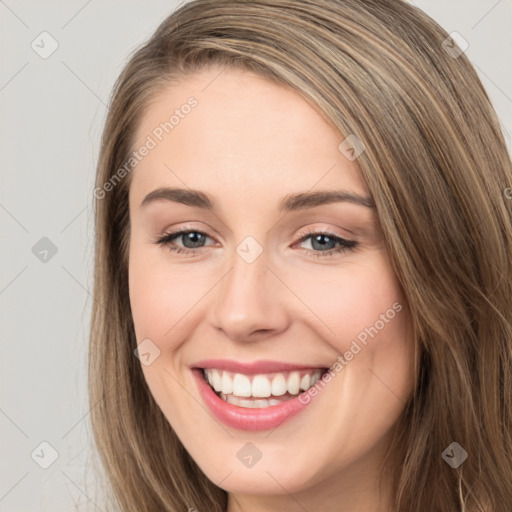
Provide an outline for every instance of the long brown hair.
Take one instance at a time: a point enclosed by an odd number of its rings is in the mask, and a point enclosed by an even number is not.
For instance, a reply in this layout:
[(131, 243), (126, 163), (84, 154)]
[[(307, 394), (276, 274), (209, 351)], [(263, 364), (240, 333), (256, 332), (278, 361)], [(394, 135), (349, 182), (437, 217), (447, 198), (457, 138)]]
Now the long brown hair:
[[(468, 58), (454, 47), (446, 32), (420, 10), (400, 0), (195, 0), (182, 6), (161, 23), (152, 37), (130, 57), (113, 90), (98, 163), (95, 195), (96, 233), (94, 289), (89, 361), (91, 419), (96, 446), (114, 499), (124, 512), (184, 511), (194, 506), (199, 511), (224, 512), (228, 495), (208, 479), (190, 457), (151, 396), (133, 349), (137, 346), (129, 302), (127, 265), (130, 225), (128, 202), (130, 171), (120, 172), (134, 150), (134, 133), (148, 103), (173, 80), (208, 66), (243, 68), (295, 90), (319, 110), (343, 138), (353, 134), (366, 146), (357, 161), (377, 208), (389, 254), (410, 309), (417, 355), (415, 391), (400, 417), (383, 469), (393, 482), (394, 508), (397, 512), (430, 511), (511, 512), (512, 508), (512, 166), (494, 109)], [(451, 467), (440, 455), (455, 441), (469, 454), (458, 468)]]

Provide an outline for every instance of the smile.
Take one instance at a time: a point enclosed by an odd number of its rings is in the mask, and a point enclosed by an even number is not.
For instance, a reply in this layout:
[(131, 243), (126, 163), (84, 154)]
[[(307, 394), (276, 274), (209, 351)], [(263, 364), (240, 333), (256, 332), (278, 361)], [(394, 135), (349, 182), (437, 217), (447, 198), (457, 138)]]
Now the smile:
[(233, 405), (248, 408), (265, 408), (275, 406), (297, 397), (302, 392), (306, 391), (320, 379), (323, 372), (319, 369), (283, 372), (264, 374), (248, 375), (210, 368), (202, 371), (205, 380), (221, 399)]
[(267, 361), (248, 363), (224, 360), (212, 360), (196, 364), (191, 369), (204, 403), (214, 417), (226, 425), (239, 430), (258, 431), (273, 429), (290, 420), (297, 413), (305, 409), (318, 395), (311, 395), (307, 392), (319, 381), (324, 373), (328, 371), (328, 367), (312, 367)]

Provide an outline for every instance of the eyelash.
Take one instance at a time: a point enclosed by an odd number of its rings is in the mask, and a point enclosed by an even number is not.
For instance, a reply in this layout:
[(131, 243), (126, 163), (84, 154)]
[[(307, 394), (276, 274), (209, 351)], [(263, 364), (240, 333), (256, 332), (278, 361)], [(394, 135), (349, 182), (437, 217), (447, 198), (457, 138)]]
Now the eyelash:
[[(336, 243), (340, 243), (342, 246), (326, 251), (314, 251), (309, 249), (305, 249), (307, 254), (316, 257), (328, 257), (348, 251), (353, 250), (358, 244), (357, 242), (345, 239), (331, 233), (323, 231), (311, 231), (307, 230), (299, 234), (300, 238), (294, 244), (303, 242), (314, 235), (325, 235), (331, 239)], [(196, 229), (183, 229), (181, 230), (168, 232), (152, 242), (163, 246), (167, 246), (168, 250), (180, 254), (188, 254), (192, 256), (196, 255), (202, 248), (193, 249), (183, 248), (171, 245), (171, 242), (183, 235), (191, 233), (195, 233), (209, 238), (208, 234)]]

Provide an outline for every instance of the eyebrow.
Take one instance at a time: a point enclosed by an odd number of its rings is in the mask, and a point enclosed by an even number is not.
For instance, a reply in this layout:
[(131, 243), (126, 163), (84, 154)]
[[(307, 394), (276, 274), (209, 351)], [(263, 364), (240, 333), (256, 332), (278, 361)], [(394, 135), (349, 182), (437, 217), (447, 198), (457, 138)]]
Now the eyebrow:
[[(375, 208), (375, 204), (371, 198), (346, 191), (341, 190), (337, 191), (326, 191), (306, 192), (286, 195), (279, 203), (279, 212), (288, 212), (306, 209), (337, 202), (346, 202), (371, 208)], [(161, 200), (169, 201), (183, 204), (189, 206), (201, 208), (208, 210), (216, 210), (216, 203), (205, 193), (197, 190), (176, 188), (161, 187), (147, 194), (139, 207), (144, 207), (153, 202)]]

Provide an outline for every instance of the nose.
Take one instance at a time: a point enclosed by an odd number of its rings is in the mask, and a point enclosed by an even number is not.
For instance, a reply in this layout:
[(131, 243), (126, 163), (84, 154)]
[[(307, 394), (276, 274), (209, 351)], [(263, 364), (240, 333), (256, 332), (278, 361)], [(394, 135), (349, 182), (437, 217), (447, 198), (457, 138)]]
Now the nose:
[(213, 299), (212, 314), (212, 322), (214, 327), (235, 342), (249, 342), (263, 339), (274, 336), (286, 329), (289, 320), (285, 304), (285, 286), (272, 269), (267, 266), (267, 261), (264, 251), (255, 261), (249, 262), (235, 252), (232, 259), (232, 266), (217, 287), (218, 291)]

